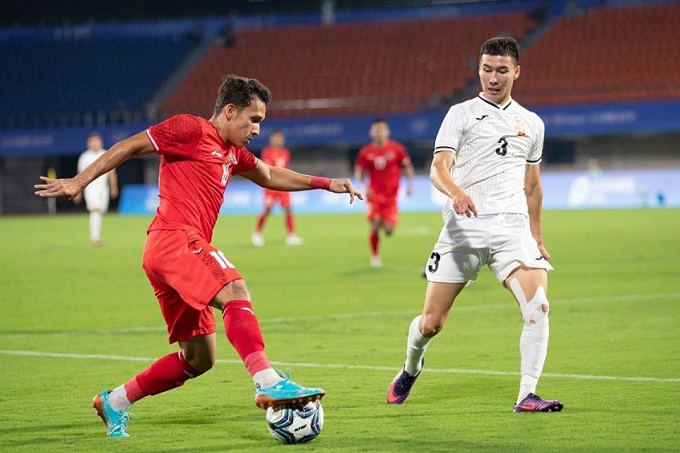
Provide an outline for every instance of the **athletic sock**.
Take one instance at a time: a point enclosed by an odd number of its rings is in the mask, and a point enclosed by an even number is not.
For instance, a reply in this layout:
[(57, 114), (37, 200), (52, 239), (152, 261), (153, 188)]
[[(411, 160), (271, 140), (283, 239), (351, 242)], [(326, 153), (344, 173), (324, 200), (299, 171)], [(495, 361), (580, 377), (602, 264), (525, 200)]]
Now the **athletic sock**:
[(97, 242), (101, 240), (102, 218), (102, 213), (98, 211), (92, 211), (89, 216), (90, 238), (91, 242)]
[(276, 384), (282, 379), (271, 366), (264, 351), (265, 345), (257, 318), (254, 314), (251, 303), (246, 300), (232, 300), (223, 306), (223, 321), (227, 338), (243, 361), (256, 386), (263, 388)]
[(289, 237), (291, 235), (295, 235), (295, 225), (294, 218), (291, 212), (288, 212), (285, 216), (285, 222)]
[(371, 252), (373, 256), (378, 256), (379, 254), (379, 233), (376, 231), (372, 231), (370, 234), (369, 240), (370, 244)]
[(543, 369), (547, 354), (549, 331), (549, 324), (545, 323), (525, 323), (522, 332), (520, 339), (521, 371), (520, 389), (518, 396), (517, 403), (521, 402), (529, 393), (535, 393), (538, 381)]
[(261, 233), (267, 218), (267, 214), (263, 212), (258, 218), (256, 224), (255, 233)]
[(157, 360), (149, 368), (115, 389), (109, 395), (109, 401), (112, 407), (118, 411), (125, 410), (133, 403), (147, 396), (158, 394), (181, 386), (188, 380), (199, 376), (204, 373), (191, 366), (181, 352), (169, 354)]
[(420, 333), (419, 325), (422, 315), (420, 315), (413, 319), (412, 323), (410, 325), (407, 343), (406, 360), (404, 366), (405, 371), (410, 375), (413, 376), (417, 375), (421, 369), (421, 361), (430, 342), (434, 337), (425, 337)]

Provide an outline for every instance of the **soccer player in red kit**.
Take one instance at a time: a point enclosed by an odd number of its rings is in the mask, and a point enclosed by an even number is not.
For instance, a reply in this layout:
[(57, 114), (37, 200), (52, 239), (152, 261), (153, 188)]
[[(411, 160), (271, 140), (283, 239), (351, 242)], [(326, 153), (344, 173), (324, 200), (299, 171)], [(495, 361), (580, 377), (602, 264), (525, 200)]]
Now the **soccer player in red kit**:
[[(257, 219), (255, 230), (251, 238), (252, 244), (257, 247), (263, 247), (265, 243), (262, 233), (265, 223), (275, 204), (279, 204), (284, 210), (287, 233), (286, 245), (302, 245), (303, 241), (297, 235), (295, 231), (295, 224), (291, 206), (291, 197), (289, 192), (270, 190), (272, 189), (264, 189), (264, 210)], [(285, 136), (282, 130), (274, 130), (270, 136), (270, 145), (262, 150), (260, 158), (266, 163), (273, 166), (288, 168), (290, 161), (290, 152), (285, 146)]]
[(387, 120), (380, 118), (372, 120), (370, 128), (371, 143), (361, 148), (355, 162), (355, 178), (363, 187), (366, 175), (370, 180), (365, 192), (367, 199), (367, 210), (366, 215), (370, 225), (369, 241), (371, 253), (370, 265), (374, 267), (382, 267), (379, 244), (379, 235), (381, 228), (388, 237), (392, 234), (398, 222), (399, 216), (397, 202), (402, 169), (405, 170), (408, 181), (406, 194), (410, 195), (412, 191), (414, 169), (406, 149), (399, 143), (390, 139), (390, 129)]
[(330, 179), (303, 175), (284, 168), (273, 167), (258, 159), (244, 147), (259, 133), (272, 93), (257, 80), (230, 75), (220, 85), (213, 115), (209, 120), (191, 115), (178, 115), (118, 143), (78, 175), (69, 179), (52, 179), (41, 176), (42, 183), (35, 185), (37, 196), (72, 199), (97, 177), (107, 173), (130, 158), (155, 153), (160, 155), (159, 192), (160, 202), (156, 215), (148, 229), (143, 255), (143, 267), (150, 281), (167, 325), (170, 343), (178, 342), (181, 351), (162, 357), (145, 370), (115, 389), (94, 396), (93, 406), (106, 425), (110, 437), (127, 437), (128, 410), (137, 400), (176, 388), (208, 371), (216, 361), (216, 327), (213, 308), (221, 310), (226, 336), (243, 361), (255, 384), (255, 401), (258, 407), (264, 408), (289, 402), (305, 402), (320, 399), (324, 394), (323, 389), (302, 387), (276, 372), (269, 363), (258, 321), (254, 313), (247, 286), (237, 270), (224, 253), (211, 244), (212, 234), (230, 176), (238, 174), (265, 188), (289, 191), (323, 189), (336, 193), (348, 193), (350, 204), (356, 197), (363, 199), (348, 179)]

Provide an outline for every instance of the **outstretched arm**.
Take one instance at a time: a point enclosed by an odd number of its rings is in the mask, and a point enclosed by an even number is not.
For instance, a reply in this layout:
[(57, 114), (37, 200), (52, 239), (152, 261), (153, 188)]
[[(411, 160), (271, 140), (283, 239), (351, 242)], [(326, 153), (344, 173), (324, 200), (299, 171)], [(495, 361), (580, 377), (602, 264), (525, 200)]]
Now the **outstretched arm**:
[(353, 203), (355, 196), (363, 201), (363, 195), (355, 189), (350, 180), (346, 178), (340, 179), (330, 179), (301, 174), (286, 168), (271, 166), (259, 160), (256, 167), (252, 170), (246, 172), (238, 173), (242, 176), (265, 188), (282, 191), (298, 191), (314, 189), (324, 189), (336, 193), (348, 193), (350, 196), (350, 203)]
[(550, 260), (550, 255), (544, 245), (542, 235), (542, 221), (541, 217), (542, 213), (543, 190), (540, 175), (540, 165), (527, 165), (525, 176), (525, 192), (527, 200), (530, 222), (530, 226), (531, 232), (538, 245), (541, 254), (546, 260)]
[(412, 163), (409, 158), (409, 160), (407, 163), (403, 165), (403, 167), (405, 171), (407, 179), (407, 189), (406, 193), (409, 197), (412, 194), (413, 190), (413, 184), (415, 173), (415, 171)]
[(62, 197), (67, 200), (72, 199), (82, 192), (85, 187), (96, 178), (113, 170), (130, 158), (147, 154), (153, 153), (154, 149), (151, 142), (145, 132), (141, 132), (117, 143), (83, 171), (72, 178), (62, 179), (53, 179), (43, 176), (39, 177), (44, 183), (33, 186), (36, 190), (35, 194), (41, 197), (47, 197), (51, 198)]
[(468, 217), (474, 216), (477, 217), (478, 213), (474, 202), (471, 197), (464, 192), (454, 181), (451, 175), (451, 169), (455, 162), (455, 155), (451, 152), (437, 152), (434, 156), (430, 171), (430, 178), (434, 186), (441, 192), (451, 198), (454, 211), (460, 215), (464, 214)]

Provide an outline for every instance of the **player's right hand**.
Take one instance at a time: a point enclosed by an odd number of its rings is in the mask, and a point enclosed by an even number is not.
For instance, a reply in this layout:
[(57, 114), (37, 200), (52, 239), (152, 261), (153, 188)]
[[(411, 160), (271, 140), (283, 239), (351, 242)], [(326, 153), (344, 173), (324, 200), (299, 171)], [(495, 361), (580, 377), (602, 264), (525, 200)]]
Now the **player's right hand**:
[(465, 215), (468, 217), (478, 217), (477, 209), (471, 197), (461, 190), (460, 192), (452, 196), (452, 204), (454, 212), (459, 215)]
[(81, 192), (81, 188), (71, 179), (53, 179), (43, 176), (40, 177), (44, 184), (38, 184), (34, 185), (35, 190), (35, 195), (45, 198), (55, 198), (60, 197), (66, 200), (70, 200), (77, 196)]

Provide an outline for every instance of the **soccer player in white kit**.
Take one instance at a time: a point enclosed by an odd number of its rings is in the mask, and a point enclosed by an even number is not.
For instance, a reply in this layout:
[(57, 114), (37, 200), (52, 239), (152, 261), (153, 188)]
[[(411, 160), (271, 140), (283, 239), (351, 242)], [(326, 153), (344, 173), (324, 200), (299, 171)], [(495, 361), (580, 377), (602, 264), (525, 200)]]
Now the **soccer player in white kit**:
[[(94, 246), (100, 246), (102, 243), (101, 238), (102, 220), (103, 216), (108, 210), (110, 198), (116, 198), (118, 195), (117, 175), (115, 169), (106, 174), (101, 176), (90, 183), (84, 190), (84, 195), (86, 206), (89, 212), (90, 243)], [(103, 141), (100, 135), (96, 132), (89, 135), (87, 143), (88, 149), (81, 154), (79, 158), (77, 168), (80, 173), (107, 151), (103, 147)], [(80, 195), (73, 200), (78, 203), (82, 199)]]
[(563, 410), (560, 401), (541, 399), (535, 393), (547, 354), (549, 330), (548, 319), (547, 274), (552, 268), (548, 261), (550, 256), (543, 243), (541, 217), (543, 195), (540, 174), (544, 133), (544, 124), (538, 116), (518, 104), (511, 96), (512, 85), (520, 74), (518, 42), (512, 38), (492, 38), (482, 45), (479, 57), (479, 74), (482, 90), (478, 97), (452, 106), (443, 121), (437, 136), (430, 176), (434, 186), (448, 197), (443, 213), (444, 225), (426, 266), (427, 286), (423, 313), (412, 321), (409, 330), (405, 365), (392, 382), (387, 393), (387, 404), (400, 404), (405, 401), (421, 371), (427, 346), (441, 330), (454, 301), (466, 285), (475, 281), (483, 265), (487, 265), (502, 285), (510, 291), (519, 306), (524, 323), (520, 339), (520, 389), (513, 411), (518, 412), (550, 412)]

